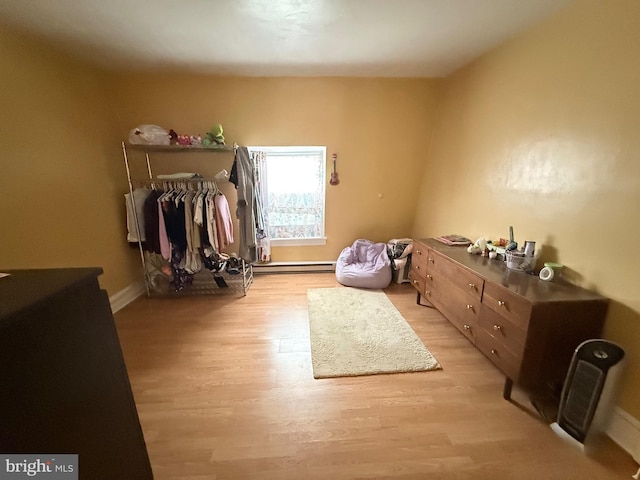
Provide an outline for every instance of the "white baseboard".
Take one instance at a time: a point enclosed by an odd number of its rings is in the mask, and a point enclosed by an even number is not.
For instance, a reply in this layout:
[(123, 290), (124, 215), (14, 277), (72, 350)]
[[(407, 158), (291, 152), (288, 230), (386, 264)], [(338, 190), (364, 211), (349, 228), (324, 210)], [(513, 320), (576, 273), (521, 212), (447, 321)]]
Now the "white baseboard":
[(146, 294), (145, 282), (141, 280), (132, 284), (111, 296), (109, 298), (112, 312), (115, 313), (133, 301), (140, 296)]
[(253, 270), (255, 274), (270, 273), (286, 273), (309, 272), (331, 272), (335, 271), (335, 261), (317, 261), (315, 262), (271, 262), (262, 264), (258, 263), (253, 265)]
[(627, 412), (616, 406), (606, 432), (609, 437), (617, 444), (632, 456), (635, 461), (640, 463), (640, 421), (629, 414)]

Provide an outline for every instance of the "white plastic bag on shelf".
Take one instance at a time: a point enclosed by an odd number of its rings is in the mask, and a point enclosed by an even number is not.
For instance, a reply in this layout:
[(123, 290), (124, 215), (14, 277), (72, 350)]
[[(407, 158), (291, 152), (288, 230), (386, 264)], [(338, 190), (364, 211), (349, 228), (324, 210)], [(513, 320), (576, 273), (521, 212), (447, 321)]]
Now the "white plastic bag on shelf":
[(170, 145), (170, 139), (169, 132), (157, 125), (139, 125), (139, 126), (131, 130), (129, 134), (129, 140), (130, 144), (141, 145)]

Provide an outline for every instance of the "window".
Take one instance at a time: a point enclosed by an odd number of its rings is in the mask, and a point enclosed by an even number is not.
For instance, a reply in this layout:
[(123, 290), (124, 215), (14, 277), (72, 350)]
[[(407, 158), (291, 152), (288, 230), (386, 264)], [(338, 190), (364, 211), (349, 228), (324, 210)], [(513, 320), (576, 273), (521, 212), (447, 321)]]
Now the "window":
[(326, 147), (248, 147), (251, 152), (264, 152), (263, 160), (258, 160), (258, 175), (261, 186), (261, 199), (271, 245), (278, 246), (291, 245), (324, 245), (326, 240), (324, 234)]

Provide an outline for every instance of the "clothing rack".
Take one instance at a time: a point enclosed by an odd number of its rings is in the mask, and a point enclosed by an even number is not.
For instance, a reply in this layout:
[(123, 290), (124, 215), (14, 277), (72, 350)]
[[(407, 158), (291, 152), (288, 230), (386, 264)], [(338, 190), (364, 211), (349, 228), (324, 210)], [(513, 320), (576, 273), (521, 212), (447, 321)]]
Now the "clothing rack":
[[(240, 293), (245, 296), (253, 280), (253, 269), (251, 264), (242, 259), (236, 259), (237, 268), (215, 271), (203, 268), (199, 271), (190, 274), (190, 280), (187, 287), (178, 291), (163, 285), (158, 286), (156, 280), (150, 275), (153, 268), (152, 261), (145, 249), (142, 239), (141, 222), (135, 205), (133, 180), (130, 165), (128, 150), (143, 151), (146, 164), (147, 178), (141, 179), (141, 183), (147, 185), (155, 191), (161, 184), (167, 188), (180, 188), (196, 191), (196, 187), (201, 188), (205, 187), (212, 188), (221, 193), (218, 182), (229, 179), (229, 174), (226, 169), (220, 170), (213, 178), (200, 176), (165, 178), (154, 177), (149, 152), (177, 152), (181, 153), (192, 152), (227, 153), (236, 152), (238, 145), (229, 146), (225, 145), (212, 146), (192, 145), (138, 145), (128, 144), (123, 141), (122, 148), (133, 214), (139, 252), (144, 274), (145, 285), (147, 296), (167, 295)], [(221, 264), (231, 262), (231, 260), (221, 260)], [(225, 259), (225, 254), (221, 254), (221, 258)]]

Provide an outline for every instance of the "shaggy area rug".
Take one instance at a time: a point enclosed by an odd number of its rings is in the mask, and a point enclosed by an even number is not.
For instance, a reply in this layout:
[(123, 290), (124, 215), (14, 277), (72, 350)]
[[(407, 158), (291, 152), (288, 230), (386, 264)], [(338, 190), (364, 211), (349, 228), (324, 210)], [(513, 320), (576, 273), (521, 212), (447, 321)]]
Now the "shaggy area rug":
[(346, 287), (311, 289), (307, 290), (312, 361), (314, 378), (321, 378), (435, 370), (442, 368), (382, 290), (368, 290)]

